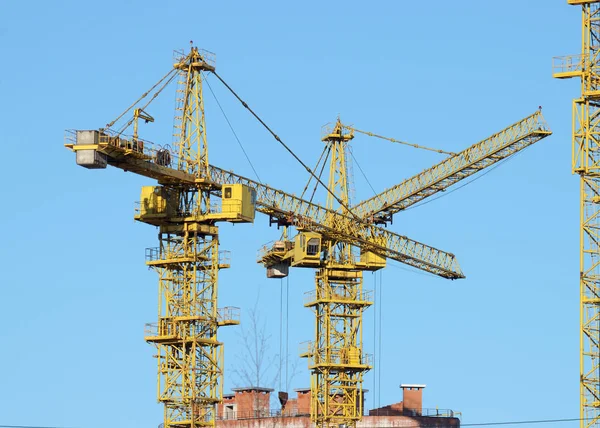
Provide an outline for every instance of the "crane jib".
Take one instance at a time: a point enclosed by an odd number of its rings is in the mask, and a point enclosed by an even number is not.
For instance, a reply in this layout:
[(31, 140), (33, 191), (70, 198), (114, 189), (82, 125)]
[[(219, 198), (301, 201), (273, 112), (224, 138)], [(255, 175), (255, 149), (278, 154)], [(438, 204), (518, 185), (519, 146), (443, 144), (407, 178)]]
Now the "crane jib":
[(353, 207), (354, 213), (359, 217), (375, 223), (385, 223), (391, 220), (392, 215), (438, 192), (442, 191), (456, 183), (516, 153), (552, 134), (544, 120), (541, 110), (533, 114), (484, 140), (452, 156), (414, 176), (358, 204)]

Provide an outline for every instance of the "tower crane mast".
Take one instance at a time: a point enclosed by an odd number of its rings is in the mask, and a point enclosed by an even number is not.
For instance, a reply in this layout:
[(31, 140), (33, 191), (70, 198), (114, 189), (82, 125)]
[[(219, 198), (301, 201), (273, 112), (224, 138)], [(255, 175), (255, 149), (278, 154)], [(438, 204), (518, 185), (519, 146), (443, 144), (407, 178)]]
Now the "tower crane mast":
[(567, 0), (568, 5), (580, 5), (582, 10), (581, 39), (581, 54), (554, 58), (553, 63), (553, 76), (560, 79), (580, 78), (580, 97), (572, 101), (572, 172), (580, 176), (580, 273), (579, 278), (580, 304), (580, 426), (584, 428), (600, 426), (600, 233), (600, 45), (600, 0)]

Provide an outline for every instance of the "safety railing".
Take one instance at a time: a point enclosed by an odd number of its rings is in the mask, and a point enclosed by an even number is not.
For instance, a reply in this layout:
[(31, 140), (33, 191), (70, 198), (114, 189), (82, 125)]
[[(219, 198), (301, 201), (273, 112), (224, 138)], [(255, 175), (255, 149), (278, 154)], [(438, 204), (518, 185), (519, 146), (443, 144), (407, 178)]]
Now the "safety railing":
[[(150, 262), (170, 259), (185, 258), (194, 257), (194, 254), (186, 254), (182, 253), (175, 249), (171, 250), (158, 247), (150, 247), (145, 249), (145, 261)], [(230, 265), (231, 261), (231, 253), (228, 249), (219, 251), (219, 256), (218, 261), (220, 265)]]
[(583, 61), (584, 57), (581, 53), (576, 55), (562, 56), (553, 58), (552, 68), (553, 70), (553, 74), (560, 74), (575, 73), (581, 71), (583, 68)]
[(373, 290), (365, 290), (352, 293), (347, 290), (341, 289), (323, 290), (314, 290), (304, 293), (304, 303), (306, 304), (314, 302), (318, 300), (328, 300), (353, 302), (362, 301), (372, 302), (373, 296)]
[[(168, 145), (162, 146), (141, 138), (134, 138), (130, 134), (119, 133), (111, 129), (102, 129), (98, 131), (98, 144), (114, 147), (123, 150), (130, 151), (159, 166), (179, 169), (179, 155)], [(76, 130), (69, 129), (65, 131), (65, 144), (78, 144)]]
[(240, 323), (240, 317), (241, 311), (239, 307), (224, 307), (218, 309), (217, 316), (217, 320), (219, 323), (226, 322), (233, 322)]
[(144, 140), (139, 138), (127, 138), (121, 134), (116, 134), (110, 133), (100, 133), (98, 140), (99, 144), (105, 144), (123, 149), (130, 150), (142, 154), (144, 153), (144, 148), (146, 143), (149, 143)]
[(157, 336), (158, 334), (158, 323), (146, 323), (144, 326), (144, 336)]
[(325, 349), (313, 349), (309, 357), (309, 364), (336, 365), (365, 366), (372, 366), (372, 354), (358, 353), (358, 349), (354, 348), (337, 348), (329, 349), (323, 348)]
[(290, 408), (282, 410), (280, 409), (266, 409), (262, 409), (242, 411), (224, 409), (222, 414), (217, 415), (217, 420), (236, 420), (266, 418), (296, 417), (309, 417), (311, 412), (305, 411), (300, 411), (296, 408)]
[[(234, 420), (272, 418), (301, 417), (309, 417), (310, 413), (294, 407), (283, 409), (261, 409), (241, 411), (233, 410), (224, 408), (222, 413), (217, 415), (217, 420)], [(381, 408), (368, 411), (368, 416), (383, 416), (388, 417), (398, 416), (423, 417), (456, 418), (460, 416), (460, 412), (455, 412), (449, 409), (426, 408), (418, 409), (403, 409), (399, 410), (391, 408)]]
[(450, 418), (457, 417), (461, 414), (448, 409), (427, 408), (415, 409), (406, 408), (404, 409), (396, 409), (389, 407), (382, 407), (384, 408), (374, 409), (369, 411), (369, 416), (383, 416), (387, 417), (394, 416), (408, 416), (433, 417)]
[(219, 264), (222, 265), (230, 265), (231, 263), (231, 252), (228, 250), (221, 250), (223, 251), (219, 251)]
[[(216, 68), (216, 54), (207, 50), (203, 49), (198, 49), (198, 52), (206, 64)], [(176, 63), (183, 61), (187, 55), (186, 51), (183, 49), (178, 49), (173, 51), (173, 61)]]
[(299, 344), (298, 351), (299, 355), (306, 355), (310, 356), (314, 350), (313, 341), (304, 341), (306, 342), (302, 342)]
[(144, 327), (144, 337), (158, 337), (171, 336), (175, 334), (176, 330), (175, 325), (172, 320), (164, 320), (163, 318), (162, 322), (154, 323), (146, 323)]
[(203, 49), (198, 49), (198, 51), (203, 59), (205, 63), (213, 67), (216, 67), (216, 54), (210, 51)]
[(162, 260), (162, 254), (163, 254), (160, 248), (161, 247), (152, 247), (150, 248), (146, 248), (145, 251), (145, 260), (148, 261), (153, 261)]
[[(337, 124), (338, 123), (331, 122), (327, 123), (321, 127), (321, 137), (322, 139), (333, 133)], [(347, 127), (343, 125), (342, 126), (342, 131), (344, 135), (352, 135), (353, 131)]]
[(64, 143), (67, 144), (73, 144), (73, 145), (77, 144), (77, 141), (76, 130), (70, 129), (66, 129), (64, 135)]
[(270, 254), (274, 254), (283, 255), (293, 247), (293, 243), (290, 241), (277, 240), (279, 241), (271, 241), (265, 244), (258, 250), (257, 255), (257, 261), (261, 261), (264, 257)]

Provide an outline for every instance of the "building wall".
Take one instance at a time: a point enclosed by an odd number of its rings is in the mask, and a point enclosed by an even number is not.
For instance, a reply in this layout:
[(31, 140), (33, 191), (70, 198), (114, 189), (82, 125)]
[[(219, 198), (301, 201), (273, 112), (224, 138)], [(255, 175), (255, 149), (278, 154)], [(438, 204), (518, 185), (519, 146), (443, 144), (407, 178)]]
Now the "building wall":
[[(416, 417), (394, 416), (365, 416), (362, 421), (357, 424), (357, 428), (371, 428), (375, 427), (379, 428), (404, 427), (416, 428), (421, 427), (434, 428), (447, 428), (460, 427), (460, 420), (455, 418)], [(308, 417), (274, 417), (272, 418), (263, 418), (257, 419), (217, 421), (217, 427), (226, 428), (274, 428), (278, 427), (287, 428), (315, 428)]]

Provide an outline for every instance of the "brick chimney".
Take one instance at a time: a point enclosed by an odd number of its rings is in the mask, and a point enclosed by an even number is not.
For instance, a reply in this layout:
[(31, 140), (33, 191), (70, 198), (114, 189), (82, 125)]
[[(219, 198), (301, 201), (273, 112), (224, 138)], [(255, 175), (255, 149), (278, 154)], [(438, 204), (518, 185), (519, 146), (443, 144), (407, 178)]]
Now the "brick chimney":
[(403, 392), (403, 408), (405, 412), (410, 411), (414, 411), (416, 415), (421, 415), (422, 411), (422, 397), (423, 389), (427, 386), (420, 384), (403, 384), (400, 386)]
[(232, 390), (235, 394), (233, 400), (236, 406), (236, 419), (249, 418), (266, 417), (270, 415), (270, 394), (274, 390), (270, 388), (257, 387), (251, 386), (249, 387), (232, 388)]

